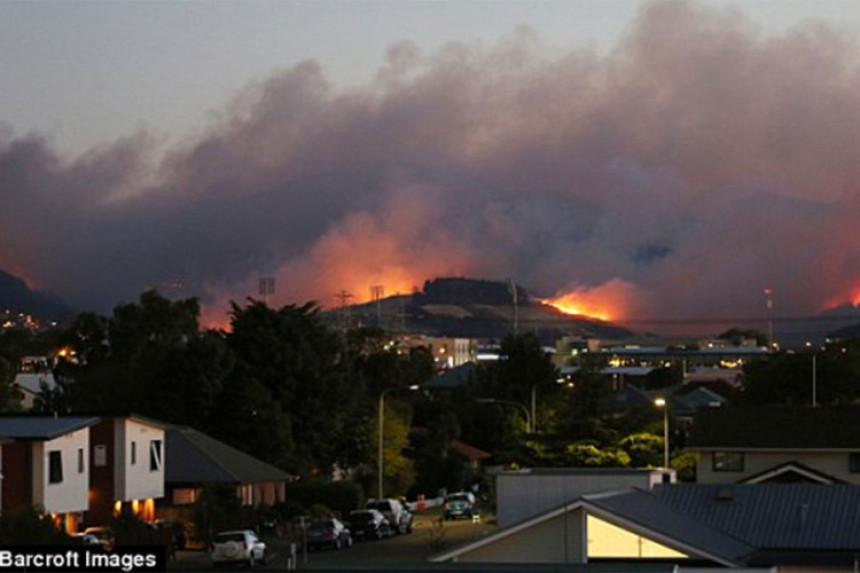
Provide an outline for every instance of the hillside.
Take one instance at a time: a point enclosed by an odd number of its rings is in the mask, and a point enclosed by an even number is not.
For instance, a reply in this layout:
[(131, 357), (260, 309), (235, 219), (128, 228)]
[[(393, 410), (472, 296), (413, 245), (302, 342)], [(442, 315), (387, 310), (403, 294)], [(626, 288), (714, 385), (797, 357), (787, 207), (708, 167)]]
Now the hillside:
[(10, 310), (14, 313), (23, 313), (30, 314), (43, 319), (60, 319), (73, 313), (72, 309), (68, 306), (58, 297), (30, 290), (22, 280), (0, 269), (0, 311)]
[[(438, 278), (426, 282), (422, 292), (385, 298), (375, 302), (347, 307), (331, 312), (332, 317), (367, 326), (379, 326), (395, 332), (418, 332), (434, 336), (500, 339), (514, 330), (514, 309), (511, 290), (507, 282), (458, 278)], [(576, 335), (585, 337), (620, 338), (631, 336), (631, 332), (620, 326), (584, 317), (568, 315), (531, 297), (526, 288), (517, 286), (516, 324), (518, 333), (533, 332), (546, 342), (551, 342), (561, 336)]]

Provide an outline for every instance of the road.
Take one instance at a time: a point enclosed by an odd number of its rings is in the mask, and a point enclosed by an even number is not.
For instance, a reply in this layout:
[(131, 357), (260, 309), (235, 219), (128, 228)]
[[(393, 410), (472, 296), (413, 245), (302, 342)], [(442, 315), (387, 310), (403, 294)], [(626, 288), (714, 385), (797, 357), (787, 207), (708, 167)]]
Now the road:
[[(348, 570), (352, 568), (370, 568), (375, 567), (408, 569), (409, 564), (426, 564), (428, 556), (480, 538), (494, 531), (496, 527), (493, 519), (486, 517), (480, 522), (475, 523), (463, 520), (451, 522), (439, 519), (438, 513), (416, 515), (413, 533), (376, 541), (364, 541), (356, 543), (352, 548), (339, 551), (330, 550), (308, 552), (306, 562), (303, 554), (298, 554), (298, 570), (320, 571), (329, 570)], [(177, 553), (177, 559), (168, 566), (169, 571), (207, 571), (213, 568), (206, 552), (196, 551), (183, 551)], [(287, 569), (287, 545), (285, 541), (275, 538), (266, 540), (270, 556), (264, 570), (283, 571)], [(247, 570), (247, 567), (238, 567), (234, 570)]]

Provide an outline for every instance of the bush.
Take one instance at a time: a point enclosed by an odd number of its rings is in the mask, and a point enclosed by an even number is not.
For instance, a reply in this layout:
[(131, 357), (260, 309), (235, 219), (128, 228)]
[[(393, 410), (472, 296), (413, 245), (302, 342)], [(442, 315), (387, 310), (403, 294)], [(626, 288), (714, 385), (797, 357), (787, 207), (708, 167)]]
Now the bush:
[(357, 483), (344, 481), (330, 483), (315, 481), (303, 481), (287, 484), (285, 503), (294, 503), (299, 504), (303, 507), (308, 508), (315, 504), (321, 504), (337, 514), (344, 516), (353, 510), (362, 506), (364, 501), (364, 493), (362, 489)]

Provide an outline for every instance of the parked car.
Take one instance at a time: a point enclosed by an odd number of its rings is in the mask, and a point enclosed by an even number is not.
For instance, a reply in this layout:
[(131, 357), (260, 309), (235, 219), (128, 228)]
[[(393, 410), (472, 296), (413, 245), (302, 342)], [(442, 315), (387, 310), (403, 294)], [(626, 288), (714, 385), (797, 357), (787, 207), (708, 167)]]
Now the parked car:
[(471, 519), (478, 515), (478, 511), (476, 507), (476, 501), (474, 495), (469, 492), (456, 492), (458, 493), (449, 494), (445, 499), (443, 506), (444, 516), (446, 520), (453, 520), (461, 517)]
[(236, 530), (227, 531), (216, 534), (210, 546), (210, 555), (213, 565), (218, 565), (224, 563), (246, 563), (251, 567), (261, 564), (265, 564), (266, 552), (266, 544), (260, 540), (253, 530)]
[(412, 515), (405, 506), (398, 499), (369, 500), (366, 505), (366, 509), (374, 509), (379, 511), (387, 519), (392, 530), (396, 534), (412, 532)]
[(99, 546), (104, 544), (93, 534), (79, 533), (73, 533), (69, 535), (68, 542), (69, 545), (78, 546)]
[(342, 522), (336, 519), (324, 519), (326, 520), (317, 521), (309, 525), (306, 531), (306, 537), (309, 550), (310, 549), (330, 547), (336, 550), (351, 547), (353, 543), (351, 532)]
[(102, 526), (96, 527), (89, 527), (84, 530), (83, 535), (89, 535), (96, 538), (100, 544), (104, 547), (104, 549), (109, 551), (113, 549), (115, 542), (115, 537), (111, 528)]
[(372, 509), (355, 510), (350, 513), (348, 520), (349, 527), (352, 534), (355, 539), (380, 539), (391, 536), (393, 532), (386, 518), (378, 510)]

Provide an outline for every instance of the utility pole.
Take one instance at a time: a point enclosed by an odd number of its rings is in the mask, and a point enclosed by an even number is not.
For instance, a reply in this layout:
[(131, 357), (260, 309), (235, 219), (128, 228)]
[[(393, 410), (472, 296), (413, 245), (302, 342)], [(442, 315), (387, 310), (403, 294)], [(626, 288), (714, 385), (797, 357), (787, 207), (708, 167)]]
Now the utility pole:
[(509, 278), (509, 291), (512, 295), (513, 311), (513, 333), (515, 337), (518, 333), (518, 299), (516, 283), (514, 282), (513, 278)]
[(344, 331), (348, 328), (348, 309), (347, 304), (349, 300), (353, 298), (353, 295), (349, 292), (345, 290), (342, 290), (336, 294), (335, 297), (339, 302), (339, 307), (341, 310), (341, 326)]
[(261, 277), (259, 280), (259, 294), (262, 298), (264, 303), (268, 305), (268, 300), (269, 296), (274, 294), (275, 290), (275, 277)]
[(766, 297), (767, 332), (768, 331), (767, 337), (768, 343), (768, 352), (773, 351), (774, 345), (773, 319), (772, 315), (773, 303), (772, 296), (774, 291), (770, 287), (763, 290)]
[(375, 302), (376, 306), (377, 318), (377, 327), (382, 328), (382, 318), (381, 299), (384, 295), (384, 285), (372, 285), (370, 287), (371, 299)]

